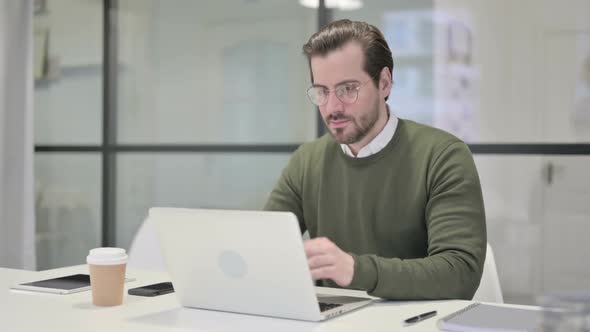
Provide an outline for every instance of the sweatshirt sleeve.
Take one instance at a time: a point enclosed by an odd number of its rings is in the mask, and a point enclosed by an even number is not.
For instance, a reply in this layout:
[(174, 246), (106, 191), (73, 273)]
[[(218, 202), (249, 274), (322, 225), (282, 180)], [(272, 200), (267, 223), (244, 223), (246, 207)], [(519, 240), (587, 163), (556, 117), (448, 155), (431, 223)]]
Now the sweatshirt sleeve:
[(432, 299), (472, 299), (479, 285), (482, 273), (486, 247), (486, 234), (485, 215), (480, 182), (472, 156), (467, 146), (462, 142), (455, 141), (442, 150), (429, 165), (427, 178), (428, 200), (425, 209), (425, 224), (428, 234), (428, 256), (424, 258), (412, 259), (385, 258), (374, 255), (352, 255), (355, 261), (353, 281), (349, 287), (365, 290), (371, 295), (388, 299), (405, 300)]
[(303, 167), (301, 147), (291, 157), (287, 165), (283, 170), (281, 175), (274, 187), (264, 207), (264, 210), (271, 211), (285, 211), (294, 213), (298, 219), (300, 228), (303, 234), (306, 230), (305, 223), (303, 218), (302, 195)]

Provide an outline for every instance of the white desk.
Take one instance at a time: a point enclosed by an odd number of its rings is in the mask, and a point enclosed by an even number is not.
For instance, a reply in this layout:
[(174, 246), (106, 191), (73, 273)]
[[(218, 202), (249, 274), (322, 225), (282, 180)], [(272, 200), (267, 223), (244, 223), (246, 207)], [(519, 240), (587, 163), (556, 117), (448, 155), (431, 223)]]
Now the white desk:
[[(466, 306), (472, 302), (459, 300), (443, 301), (399, 302), (378, 302), (362, 309), (320, 323), (316, 323), (203, 310), (183, 308), (178, 304), (175, 293), (150, 298), (125, 295), (124, 305), (114, 307), (96, 307), (91, 304), (91, 291), (67, 295), (48, 294), (8, 290), (11, 284), (43, 279), (75, 273), (88, 273), (86, 265), (36, 272), (0, 268), (0, 314), (0, 326), (2, 331), (99, 331), (104, 332), (127, 331), (274, 331), (288, 332), (345, 331), (437, 331), (436, 323), (439, 318)], [(127, 276), (137, 279), (126, 284), (126, 289), (164, 281), (169, 281), (169, 276), (165, 273), (128, 269)], [(438, 316), (408, 327), (402, 327), (402, 321), (412, 316), (432, 310), (438, 310)], [(364, 292), (337, 289), (321, 288), (322, 292), (329, 293), (367, 296)]]

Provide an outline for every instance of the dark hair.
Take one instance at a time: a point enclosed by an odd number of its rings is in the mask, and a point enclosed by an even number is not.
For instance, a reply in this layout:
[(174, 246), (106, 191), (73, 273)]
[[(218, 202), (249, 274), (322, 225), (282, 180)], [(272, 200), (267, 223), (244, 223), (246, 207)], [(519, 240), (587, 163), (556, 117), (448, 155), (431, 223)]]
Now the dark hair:
[(313, 82), (313, 73), (311, 73), (311, 57), (316, 55), (323, 56), (334, 50), (342, 47), (349, 42), (354, 41), (358, 42), (362, 47), (364, 55), (364, 70), (372, 79), (375, 85), (378, 86), (381, 71), (385, 67), (389, 68), (390, 73), (392, 74), (394, 65), (391, 51), (381, 31), (374, 26), (364, 22), (354, 21), (346, 19), (341, 19), (333, 22), (325, 26), (319, 31), (313, 34), (308, 41), (303, 47), (303, 52), (306, 56), (310, 65), (311, 78)]

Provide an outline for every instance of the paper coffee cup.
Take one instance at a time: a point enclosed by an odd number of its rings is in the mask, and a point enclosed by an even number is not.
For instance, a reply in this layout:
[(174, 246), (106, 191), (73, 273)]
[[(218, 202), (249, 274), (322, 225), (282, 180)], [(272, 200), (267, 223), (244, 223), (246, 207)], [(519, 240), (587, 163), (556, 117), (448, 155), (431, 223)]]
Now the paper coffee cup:
[(97, 248), (90, 250), (87, 260), (88, 265), (89, 265), (93, 304), (100, 306), (112, 306), (121, 305), (123, 301), (125, 276), (127, 259), (128, 259), (125, 249), (104, 247), (106, 248)]

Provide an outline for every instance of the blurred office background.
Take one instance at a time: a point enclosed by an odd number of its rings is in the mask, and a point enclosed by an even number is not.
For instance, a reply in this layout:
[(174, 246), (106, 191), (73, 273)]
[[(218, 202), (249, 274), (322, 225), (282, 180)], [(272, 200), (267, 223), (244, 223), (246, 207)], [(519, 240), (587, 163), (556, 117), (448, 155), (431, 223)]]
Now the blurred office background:
[(494, 248), (505, 302), (534, 303), (537, 295), (556, 291), (590, 289), (590, 247), (584, 244), (590, 233), (590, 4), (590, 0), (332, 0), (320, 1), (306, 0), (51, 0), (34, 2), (34, 99), (36, 268), (40, 270), (83, 263), (88, 249), (104, 244), (128, 248), (149, 207), (166, 206), (260, 209), (291, 153), (301, 143), (316, 138), (324, 131), (315, 109), (305, 98), (310, 76), (300, 47), (318, 27), (334, 19), (348, 18), (370, 22), (383, 30), (394, 54), (394, 85), (389, 104), (397, 115), (448, 130), (471, 145), (481, 178), (486, 208), (489, 241)]

